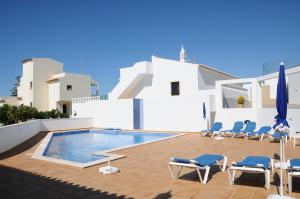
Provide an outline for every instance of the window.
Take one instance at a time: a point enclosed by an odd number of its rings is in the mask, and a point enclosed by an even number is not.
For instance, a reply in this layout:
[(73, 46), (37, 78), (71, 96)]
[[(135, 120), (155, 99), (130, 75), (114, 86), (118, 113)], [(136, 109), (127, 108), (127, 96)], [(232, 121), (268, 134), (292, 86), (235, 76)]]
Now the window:
[(72, 91), (73, 90), (73, 86), (71, 85), (67, 85), (67, 91)]
[(180, 95), (180, 86), (179, 82), (171, 82), (171, 95), (173, 96)]
[(32, 109), (32, 102), (30, 102), (30, 106)]
[(32, 81), (30, 81), (30, 91), (32, 88)]

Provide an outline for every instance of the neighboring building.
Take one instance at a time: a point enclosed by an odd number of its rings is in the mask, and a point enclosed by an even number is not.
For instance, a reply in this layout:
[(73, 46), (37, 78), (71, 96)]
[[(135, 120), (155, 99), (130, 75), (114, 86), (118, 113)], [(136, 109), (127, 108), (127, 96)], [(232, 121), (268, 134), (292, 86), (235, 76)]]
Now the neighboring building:
[[(23, 65), (23, 74), (20, 80), (20, 84), (18, 88), (17, 87), (18, 93), (17, 100), (18, 98), (18, 104), (23, 104), (29, 106), (36, 107), (40, 111), (48, 111), (53, 109), (57, 109), (62, 112), (71, 114), (72, 110), (72, 104), (71, 102), (72, 98), (81, 97), (87, 97), (91, 96), (92, 85), (98, 88), (98, 84), (90, 78), (92, 76), (80, 74), (69, 73), (63, 72), (63, 63), (47, 58), (33, 58), (31, 59), (26, 59), (22, 61)], [(98, 95), (98, 90), (96, 94)]]
[(19, 99), (17, 97), (11, 96), (6, 96), (4, 97), (0, 97), (0, 106), (2, 106), (4, 104), (8, 104), (16, 106), (19, 105)]

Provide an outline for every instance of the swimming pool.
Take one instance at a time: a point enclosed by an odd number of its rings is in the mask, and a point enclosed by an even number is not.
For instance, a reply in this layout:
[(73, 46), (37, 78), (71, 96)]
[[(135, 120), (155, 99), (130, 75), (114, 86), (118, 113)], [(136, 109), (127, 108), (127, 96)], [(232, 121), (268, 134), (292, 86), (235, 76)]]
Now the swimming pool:
[(131, 132), (119, 130), (82, 130), (78, 131), (58, 132), (48, 136), (48, 143), (42, 143), (39, 154), (39, 159), (55, 160), (55, 162), (62, 163), (71, 163), (71, 165), (84, 167), (114, 159), (120, 158), (125, 156), (113, 154), (110, 152), (117, 150), (135, 146), (147, 143), (178, 136), (178, 134), (170, 133), (163, 133), (153, 132), (149, 133), (141, 132)]

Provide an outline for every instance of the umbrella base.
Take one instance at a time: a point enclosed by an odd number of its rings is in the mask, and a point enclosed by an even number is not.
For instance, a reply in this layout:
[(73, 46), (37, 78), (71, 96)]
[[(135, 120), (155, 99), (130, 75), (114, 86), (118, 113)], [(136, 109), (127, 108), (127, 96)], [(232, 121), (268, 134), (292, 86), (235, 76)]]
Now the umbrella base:
[(115, 167), (110, 166), (107, 166), (99, 168), (99, 172), (105, 174), (112, 174), (120, 172), (119, 171), (119, 169)]
[(281, 196), (278, 194), (273, 194), (271, 195), (270, 195), (266, 198), (269, 199), (296, 199), (294, 197), (286, 196)]

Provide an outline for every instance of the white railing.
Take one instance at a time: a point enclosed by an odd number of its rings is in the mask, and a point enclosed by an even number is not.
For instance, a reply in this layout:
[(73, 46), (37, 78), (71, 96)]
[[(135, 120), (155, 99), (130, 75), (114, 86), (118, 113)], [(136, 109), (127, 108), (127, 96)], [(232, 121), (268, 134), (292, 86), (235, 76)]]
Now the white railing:
[(72, 104), (83, 103), (91, 102), (96, 101), (100, 101), (100, 96), (92, 96), (94, 97), (89, 97), (75, 98), (72, 99)]

